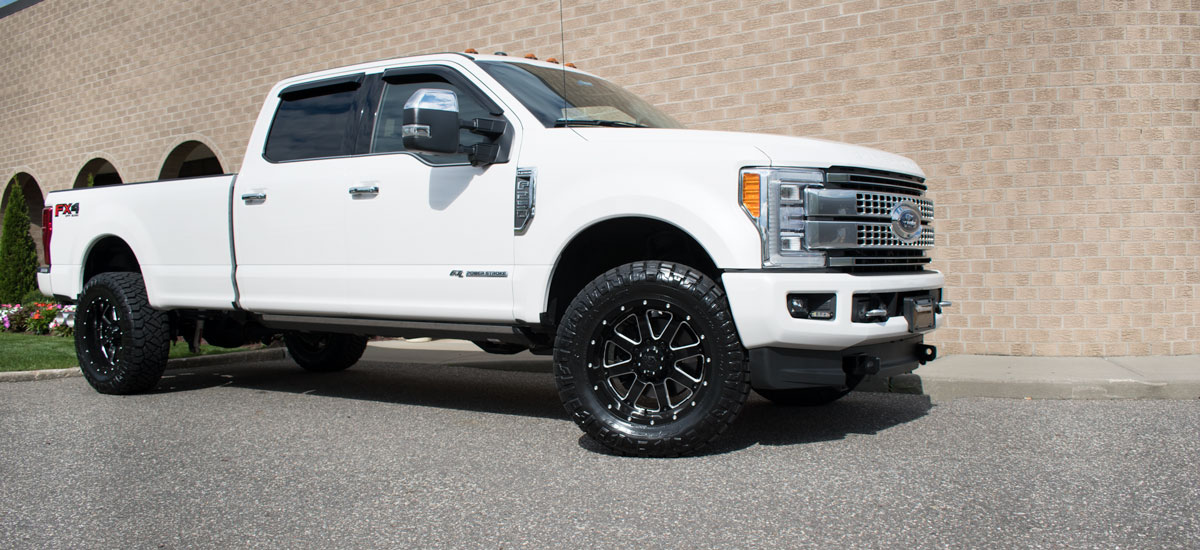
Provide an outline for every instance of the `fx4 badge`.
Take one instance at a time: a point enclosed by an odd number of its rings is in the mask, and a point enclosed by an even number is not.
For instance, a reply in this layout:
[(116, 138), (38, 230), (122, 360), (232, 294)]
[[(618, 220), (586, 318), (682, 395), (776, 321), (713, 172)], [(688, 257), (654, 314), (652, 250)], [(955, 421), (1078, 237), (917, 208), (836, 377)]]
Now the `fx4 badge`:
[(56, 204), (54, 208), (54, 216), (57, 217), (61, 216), (68, 217), (75, 217), (79, 215), (79, 203), (71, 203), (67, 204)]
[(452, 270), (449, 275), (450, 277), (465, 278), (507, 278), (509, 274), (505, 271), (474, 271)]

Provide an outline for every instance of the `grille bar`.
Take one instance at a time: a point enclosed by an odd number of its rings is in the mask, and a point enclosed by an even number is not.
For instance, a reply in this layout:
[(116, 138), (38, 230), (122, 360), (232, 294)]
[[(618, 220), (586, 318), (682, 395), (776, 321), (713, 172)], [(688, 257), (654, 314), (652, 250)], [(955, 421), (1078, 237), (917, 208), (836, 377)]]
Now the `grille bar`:
[(805, 190), (805, 203), (808, 208), (808, 215), (812, 217), (845, 217), (852, 216), (878, 218), (888, 218), (896, 204), (905, 201), (914, 203), (921, 213), (923, 220), (933, 220), (934, 210), (932, 201), (907, 195), (888, 193), (877, 193), (844, 189), (830, 189), (810, 188)]
[(836, 249), (931, 249), (935, 240), (932, 226), (923, 226), (921, 233), (913, 243), (901, 241), (892, 231), (891, 223), (867, 223), (851, 221), (810, 221), (806, 223), (805, 244), (809, 249), (831, 250)]
[(845, 167), (831, 167), (827, 173), (827, 182), (840, 188), (899, 193), (911, 196), (922, 196), (928, 187), (924, 185), (925, 178), (904, 174), (859, 168)]

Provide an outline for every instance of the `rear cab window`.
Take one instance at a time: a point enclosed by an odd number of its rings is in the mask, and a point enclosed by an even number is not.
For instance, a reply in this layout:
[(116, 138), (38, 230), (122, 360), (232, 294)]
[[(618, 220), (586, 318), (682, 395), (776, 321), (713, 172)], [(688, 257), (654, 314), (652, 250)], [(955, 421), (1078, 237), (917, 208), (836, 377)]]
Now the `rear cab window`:
[(359, 91), (365, 75), (359, 74), (300, 84), (283, 89), (280, 93), (280, 102), (266, 140), (264, 156), (268, 161), (279, 162), (345, 156), (353, 153), (356, 141), (358, 114), (360, 110), (361, 95)]

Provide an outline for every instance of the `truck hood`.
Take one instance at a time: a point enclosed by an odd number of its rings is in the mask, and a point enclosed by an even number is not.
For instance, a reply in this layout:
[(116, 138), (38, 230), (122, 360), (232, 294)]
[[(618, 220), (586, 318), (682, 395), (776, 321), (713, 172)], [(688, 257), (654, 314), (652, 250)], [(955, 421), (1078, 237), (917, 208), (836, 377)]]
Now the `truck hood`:
[(866, 147), (818, 139), (751, 133), (692, 130), (629, 128), (589, 128), (575, 127), (575, 131), (588, 142), (607, 143), (619, 142), (642, 151), (653, 148), (655, 143), (672, 143), (676, 145), (692, 143), (705, 150), (723, 146), (731, 148), (753, 147), (768, 157), (771, 166), (827, 168), (833, 166), (850, 166), (896, 172), (924, 177), (924, 174), (914, 161), (902, 156)]

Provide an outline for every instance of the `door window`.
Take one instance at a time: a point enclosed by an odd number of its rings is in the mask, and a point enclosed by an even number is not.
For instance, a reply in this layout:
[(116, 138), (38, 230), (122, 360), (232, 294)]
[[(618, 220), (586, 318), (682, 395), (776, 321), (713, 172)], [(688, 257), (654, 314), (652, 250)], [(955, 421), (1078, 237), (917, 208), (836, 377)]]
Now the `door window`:
[(358, 96), (358, 84), (326, 87), (283, 94), (267, 139), (264, 154), (267, 159), (274, 162), (289, 161), (350, 155), (354, 147), (354, 129), (357, 118), (355, 103)]

